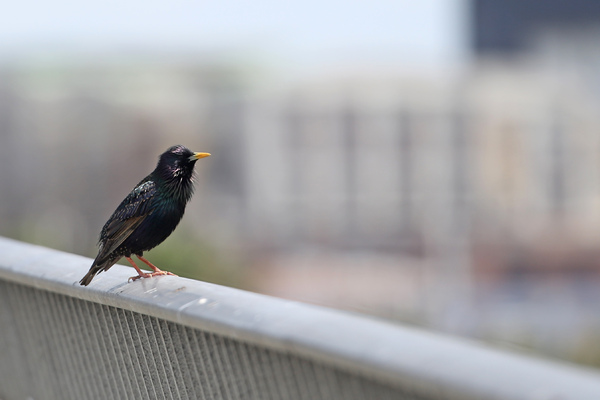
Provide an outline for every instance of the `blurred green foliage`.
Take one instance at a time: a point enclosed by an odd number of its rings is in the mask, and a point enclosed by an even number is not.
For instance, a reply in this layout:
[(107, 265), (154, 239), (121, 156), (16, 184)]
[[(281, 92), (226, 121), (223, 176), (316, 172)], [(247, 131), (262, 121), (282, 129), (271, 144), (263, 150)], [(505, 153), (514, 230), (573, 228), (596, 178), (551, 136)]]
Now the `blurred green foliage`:
[[(234, 287), (239, 287), (243, 285), (243, 278), (238, 262), (232, 254), (220, 250), (203, 240), (192, 232), (180, 227), (160, 245), (144, 254), (146, 258), (160, 269), (166, 270), (183, 277)], [(143, 269), (148, 269), (141, 261), (138, 265)], [(120, 261), (124, 265), (130, 265), (126, 262)]]
[(578, 341), (576, 346), (567, 359), (572, 362), (598, 368), (600, 368), (600, 329), (596, 328), (584, 333)]
[(600, 368), (600, 337), (600, 329), (592, 327), (581, 332), (579, 336), (560, 346), (553, 346), (540, 340), (534, 333), (524, 328), (519, 332), (513, 332), (510, 338), (500, 338), (493, 332), (487, 332), (481, 335), (477, 335), (474, 339), (483, 341), (492, 346), (502, 349), (523, 354), (527, 356), (551, 359), (558, 362), (569, 362), (596, 368)]

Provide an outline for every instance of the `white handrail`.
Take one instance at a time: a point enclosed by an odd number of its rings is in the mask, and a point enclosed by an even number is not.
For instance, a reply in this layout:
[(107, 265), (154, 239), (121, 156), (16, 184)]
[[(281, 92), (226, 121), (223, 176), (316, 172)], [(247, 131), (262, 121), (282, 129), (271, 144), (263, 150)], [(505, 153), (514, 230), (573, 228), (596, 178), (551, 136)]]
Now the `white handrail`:
[[(278, 363), (286, 363), (286, 357), (302, 360), (332, 371), (342, 371), (345, 377), (332, 380), (346, 386), (342, 379), (365, 379), (409, 399), (514, 399), (535, 400), (550, 399), (600, 400), (600, 373), (577, 366), (556, 363), (492, 349), (474, 342), (457, 339), (320, 307), (280, 299), (198, 281), (170, 276), (126, 282), (133, 273), (130, 268), (116, 265), (107, 273), (101, 273), (87, 288), (76, 284), (91, 263), (91, 259), (8, 239), (0, 238), (0, 288), (8, 288), (0, 293), (0, 369), (0, 398), (10, 399), (11, 392), (3, 392), (3, 385), (9, 384), (1, 373), (11, 365), (27, 361), (13, 360), (2, 352), (3, 347), (9, 349), (21, 340), (39, 341), (21, 325), (21, 318), (31, 318), (20, 309), (29, 296), (40, 297), (34, 311), (50, 302), (73, 304), (73, 310), (51, 308), (39, 311), (43, 318), (59, 319), (63, 324), (88, 316), (61, 314), (99, 305), (102, 312), (111, 313), (114, 307), (124, 310), (131, 316), (150, 316), (155, 321), (166, 321), (171, 329), (189, 329), (256, 349), (274, 353)], [(35, 378), (38, 373), (50, 374), (53, 370), (36, 371), (37, 364), (30, 361), (26, 367)], [(65, 365), (86, 365), (85, 359), (72, 361), (66, 358)], [(292, 389), (280, 389), (285, 398), (296, 398)], [(245, 398), (241, 388), (237, 397), (234, 391), (223, 397)], [(136, 337), (123, 328), (127, 340), (135, 341)], [(116, 365), (111, 372), (113, 378), (121, 376)], [(92, 389), (96, 386), (91, 382), (84, 382), (82, 387)], [(109, 345), (100, 354), (113, 355)], [(327, 393), (336, 393), (335, 383), (328, 383), (332, 389)], [(250, 382), (248, 386), (260, 392), (260, 387)], [(125, 384), (126, 378), (114, 381), (116, 385)], [(61, 333), (61, 324), (50, 322)], [(117, 326), (121, 326), (121, 316), (116, 316)], [(112, 344), (116, 346), (122, 339), (116, 337)], [(15, 357), (27, 357), (15, 350)], [(58, 399), (63, 386), (57, 386)], [(62, 340), (59, 333), (55, 333), (57, 342)], [(99, 324), (95, 332), (104, 331)], [(78, 396), (86, 391), (79, 387)], [(26, 323), (35, 325), (35, 319)], [(134, 392), (134, 386), (125, 385)]]

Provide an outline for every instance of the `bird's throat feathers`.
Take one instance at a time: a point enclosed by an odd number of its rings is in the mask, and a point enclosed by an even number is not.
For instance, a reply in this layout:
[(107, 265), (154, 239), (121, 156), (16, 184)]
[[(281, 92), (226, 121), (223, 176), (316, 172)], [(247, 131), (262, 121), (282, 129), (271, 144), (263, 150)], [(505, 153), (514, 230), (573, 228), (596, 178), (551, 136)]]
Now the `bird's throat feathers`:
[(194, 174), (193, 169), (172, 167), (165, 168), (154, 170), (154, 176), (157, 186), (161, 188), (165, 194), (183, 203), (187, 203), (193, 195), (194, 189)]

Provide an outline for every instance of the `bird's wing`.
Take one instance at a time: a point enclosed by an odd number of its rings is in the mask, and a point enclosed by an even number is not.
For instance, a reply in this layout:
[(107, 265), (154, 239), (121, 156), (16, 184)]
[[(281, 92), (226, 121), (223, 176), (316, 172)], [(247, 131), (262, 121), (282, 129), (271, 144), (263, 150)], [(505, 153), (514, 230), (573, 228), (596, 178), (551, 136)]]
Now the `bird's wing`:
[(103, 228), (101, 235), (101, 246), (98, 257), (100, 260), (106, 258), (122, 244), (135, 230), (154, 209), (152, 200), (156, 192), (156, 184), (151, 180), (145, 180), (139, 183), (130, 194), (126, 197), (113, 214)]

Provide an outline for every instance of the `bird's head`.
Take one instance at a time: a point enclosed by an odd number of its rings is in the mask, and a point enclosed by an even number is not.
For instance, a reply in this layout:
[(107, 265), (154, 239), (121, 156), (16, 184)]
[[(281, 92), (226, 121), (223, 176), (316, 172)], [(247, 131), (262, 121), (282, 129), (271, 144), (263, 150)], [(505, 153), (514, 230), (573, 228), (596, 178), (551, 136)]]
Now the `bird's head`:
[(210, 153), (197, 152), (193, 152), (184, 146), (180, 145), (176, 145), (171, 147), (161, 155), (159, 161), (159, 165), (164, 165), (169, 167), (184, 168), (188, 167), (193, 168), (194, 164), (198, 159), (207, 157), (211, 155)]
[(181, 179), (188, 180), (192, 179), (194, 165), (198, 159), (204, 158), (210, 156), (210, 153), (197, 152), (193, 152), (184, 146), (180, 145), (170, 147), (167, 151), (160, 155), (158, 164), (156, 168), (155, 172), (166, 180), (170, 180), (174, 179), (179, 180)]

